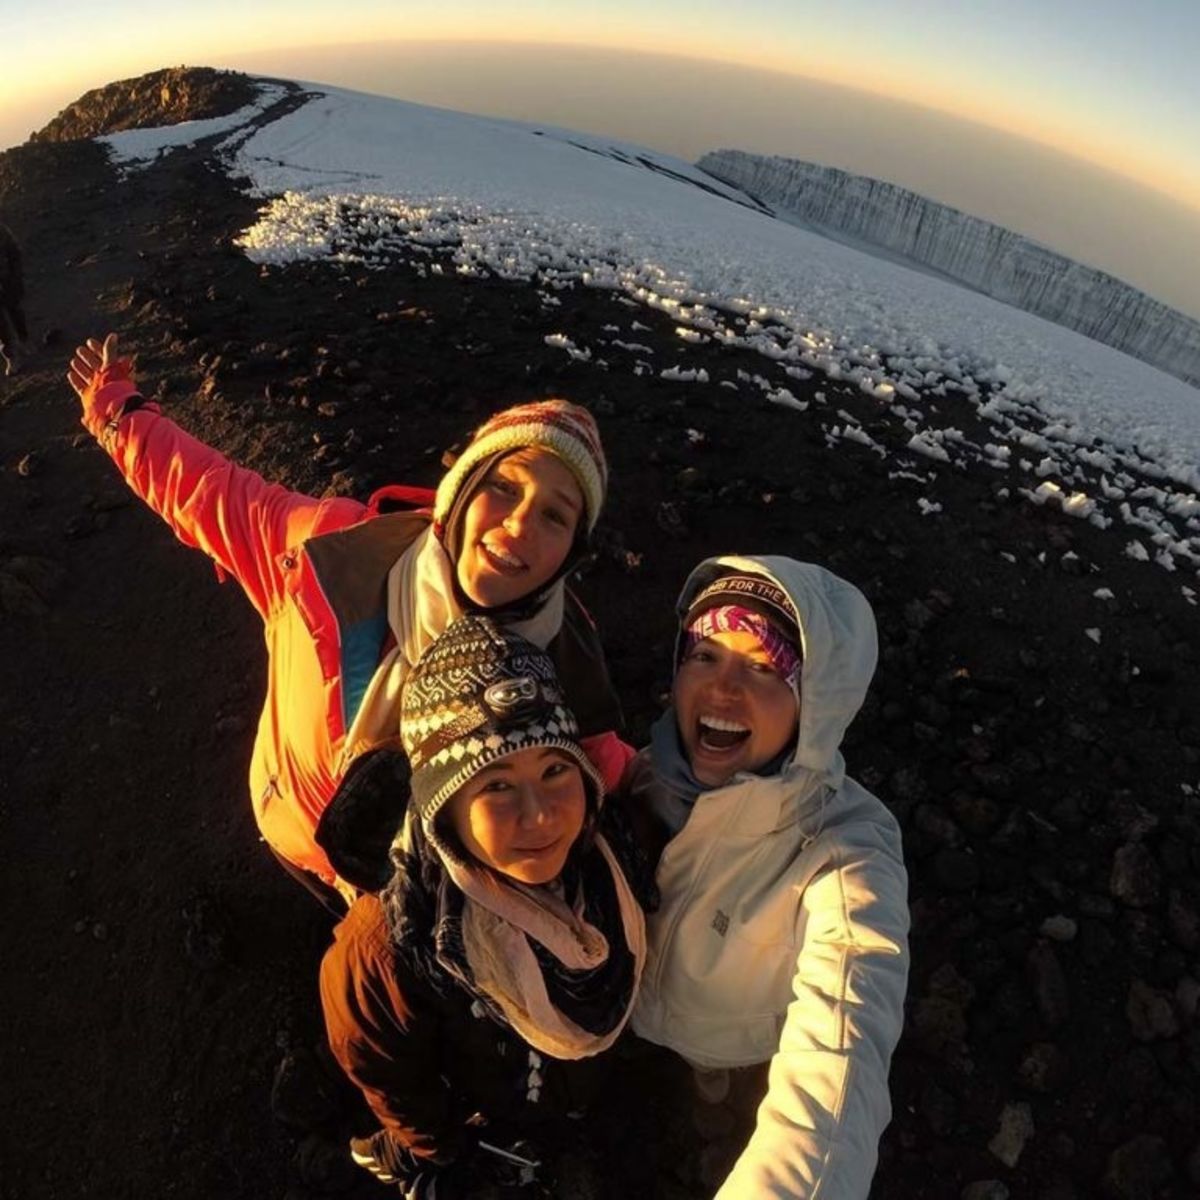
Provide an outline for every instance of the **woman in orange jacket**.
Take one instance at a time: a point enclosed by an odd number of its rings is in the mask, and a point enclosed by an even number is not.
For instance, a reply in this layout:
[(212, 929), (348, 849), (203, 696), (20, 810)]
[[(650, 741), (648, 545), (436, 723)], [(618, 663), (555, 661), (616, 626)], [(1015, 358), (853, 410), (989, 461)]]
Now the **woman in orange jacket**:
[(200, 548), (239, 582), (264, 621), (268, 656), (267, 689), (250, 768), (251, 797), (260, 831), (280, 862), (336, 911), (372, 883), (373, 866), (359, 867), (353, 847), (345, 854), (325, 815), (347, 769), (367, 751), (397, 741), (399, 690), (414, 662), (447, 626), (464, 613), (481, 613), (503, 623), (550, 652), (581, 726), (582, 743), (608, 787), (614, 786), (632, 752), (619, 738), (620, 712), (591, 619), (565, 585), (565, 577), (585, 552), (606, 492), (607, 466), (595, 422), (586, 410), (559, 399), (519, 405), (496, 414), (476, 430), (469, 445), (433, 491), (400, 487), (383, 488), (365, 504), (347, 497), (314, 498), (266, 481), (184, 432), (138, 391), (130, 361), (118, 356), (116, 334), (77, 347), (66, 378), (82, 402), (82, 421), (115, 462), (129, 486), (169, 524), (182, 543)]

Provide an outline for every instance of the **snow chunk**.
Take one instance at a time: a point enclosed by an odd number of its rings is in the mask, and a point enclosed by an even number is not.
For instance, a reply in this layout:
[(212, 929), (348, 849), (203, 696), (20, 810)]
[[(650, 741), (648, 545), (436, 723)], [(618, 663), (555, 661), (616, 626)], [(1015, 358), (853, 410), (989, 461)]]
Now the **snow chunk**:
[(778, 388), (768, 388), (764, 393), (765, 399), (772, 403), (777, 404), (800, 411), (807, 411), (808, 403), (798, 399), (787, 389), (783, 387)]
[(698, 382), (705, 383), (709, 382), (709, 376), (705, 368), (693, 369), (685, 369), (677, 366), (659, 371), (661, 378), (672, 381), (687, 382)]
[(591, 350), (586, 348), (579, 348), (569, 337), (561, 333), (546, 335), (543, 339), (544, 343), (549, 346), (566, 350), (570, 357), (582, 361), (587, 361), (591, 359)]
[(927, 432), (914, 434), (907, 443), (907, 448), (937, 461), (949, 463), (950, 457), (946, 450)]

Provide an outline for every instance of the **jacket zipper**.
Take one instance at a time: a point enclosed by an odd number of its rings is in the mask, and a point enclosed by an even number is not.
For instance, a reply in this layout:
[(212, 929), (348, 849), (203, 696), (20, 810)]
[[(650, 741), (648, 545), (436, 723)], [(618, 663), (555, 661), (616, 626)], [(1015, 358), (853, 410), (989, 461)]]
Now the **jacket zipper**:
[[(715, 853), (720, 837), (711, 839), (708, 851), (693, 873), (685, 900), (676, 906), (676, 910), (666, 936), (660, 943), (660, 952), (656, 963), (653, 984), (657, 991), (663, 973), (667, 956), (665, 951), (673, 940), (677, 928), (703, 876), (709, 862)], [(670, 842), (663, 852), (664, 858), (670, 851)], [(721, 831), (728, 827), (728, 818)]]

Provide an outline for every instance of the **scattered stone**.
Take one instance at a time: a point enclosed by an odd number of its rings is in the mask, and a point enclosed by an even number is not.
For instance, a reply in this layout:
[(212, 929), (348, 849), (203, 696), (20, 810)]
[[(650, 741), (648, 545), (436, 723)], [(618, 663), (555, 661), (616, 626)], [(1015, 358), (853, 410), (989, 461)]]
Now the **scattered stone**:
[(1057, 942), (1065, 943), (1073, 941), (1077, 935), (1078, 929), (1077, 923), (1071, 918), (1062, 914), (1058, 914), (1045, 918), (1039, 928), (1039, 932), (1045, 937)]
[(997, 802), (989, 797), (972, 792), (957, 792), (951, 799), (951, 805), (955, 820), (970, 834), (977, 836), (986, 836), (994, 830), (1001, 820), (1001, 811)]
[(1200, 911), (1191, 897), (1178, 889), (1172, 889), (1168, 897), (1167, 922), (1171, 937), (1179, 947), (1187, 951), (1195, 951), (1200, 948)]
[(1128, 792), (1122, 791), (1116, 795), (1108, 807), (1108, 815), (1125, 841), (1132, 842), (1140, 841), (1157, 828), (1160, 822), (1157, 816), (1135, 801)]
[(1194, 1022), (1200, 1009), (1200, 982), (1190, 976), (1185, 975), (1176, 983), (1175, 996), (1175, 1002), (1180, 1015), (1189, 1023)]
[(924, 803), (918, 806), (914, 814), (914, 827), (935, 842), (948, 847), (959, 847), (962, 842), (962, 835), (955, 823), (934, 804)]
[(1113, 896), (1129, 907), (1136, 908), (1150, 907), (1158, 902), (1161, 888), (1159, 868), (1149, 850), (1140, 841), (1123, 844), (1115, 853), (1110, 878), (1110, 890)]
[(1179, 1023), (1171, 998), (1167, 995), (1152, 988), (1142, 980), (1136, 980), (1130, 986), (1126, 1006), (1126, 1013), (1133, 1036), (1139, 1041), (1146, 1042), (1177, 1036), (1179, 1030)]
[(1068, 1064), (1065, 1056), (1053, 1043), (1041, 1042), (1031, 1046), (1019, 1064), (1017, 1075), (1022, 1085), (1032, 1091), (1043, 1095), (1055, 1091), (1065, 1076)]
[(1104, 1191), (1115, 1200), (1154, 1200), (1159, 1194), (1159, 1190), (1174, 1178), (1174, 1167), (1164, 1139), (1158, 1136), (1142, 1134), (1135, 1137), (1123, 1144), (1110, 1155), (1103, 1183)]
[(1024, 1102), (1006, 1104), (1000, 1116), (999, 1128), (988, 1144), (989, 1151), (1008, 1167), (1012, 1168), (1016, 1166), (1028, 1140), (1032, 1137), (1035, 1131), (1031, 1108), (1029, 1104)]
[(975, 987), (960, 975), (951, 963), (945, 963), (934, 971), (929, 981), (927, 992), (917, 1003), (913, 1011), (912, 1028), (915, 1036), (925, 1050), (958, 1068), (970, 1068), (965, 1045), (968, 1028), (966, 1012), (975, 995)]
[(1043, 941), (1038, 943), (1030, 950), (1027, 960), (1030, 981), (1039, 1013), (1048, 1027), (1054, 1028), (1062, 1024), (1070, 1014), (1070, 997), (1066, 977), (1051, 943)]

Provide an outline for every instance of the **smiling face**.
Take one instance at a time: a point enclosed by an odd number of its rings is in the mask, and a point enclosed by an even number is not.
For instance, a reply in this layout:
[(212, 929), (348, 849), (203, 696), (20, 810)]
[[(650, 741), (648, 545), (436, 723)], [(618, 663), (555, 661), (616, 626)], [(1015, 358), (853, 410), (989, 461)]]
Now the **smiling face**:
[(681, 741), (695, 777), (706, 787), (722, 786), (738, 771), (756, 771), (781, 753), (796, 738), (798, 707), (792, 688), (777, 674), (759, 640), (750, 631), (718, 631), (692, 647), (681, 662), (673, 686), (674, 708)]
[(560, 570), (573, 543), (585, 507), (582, 492), (570, 469), (555, 455), (545, 450), (526, 448), (507, 456), (491, 466), (466, 507), (456, 571), (459, 586), (468, 598), (482, 608), (494, 608), (534, 594)]
[(490, 765), (472, 778), (446, 804), (447, 817), (465, 849), (478, 861), (519, 882), (536, 885), (551, 882), (561, 873), (569, 851), (583, 828), (587, 804), (582, 770), (569, 754), (554, 748), (536, 747), (516, 752)]

